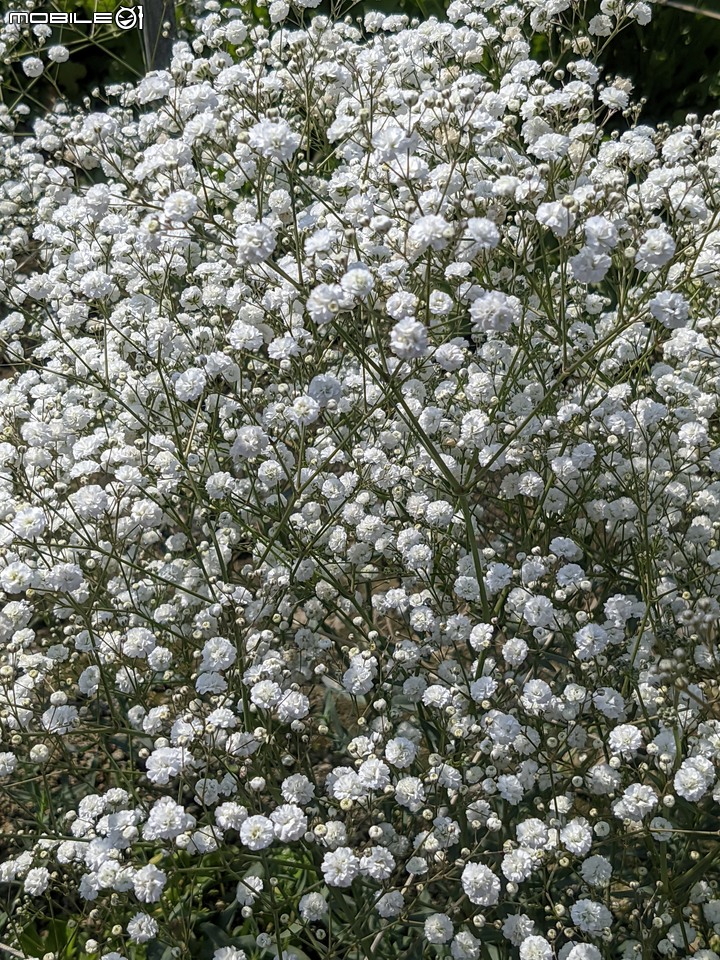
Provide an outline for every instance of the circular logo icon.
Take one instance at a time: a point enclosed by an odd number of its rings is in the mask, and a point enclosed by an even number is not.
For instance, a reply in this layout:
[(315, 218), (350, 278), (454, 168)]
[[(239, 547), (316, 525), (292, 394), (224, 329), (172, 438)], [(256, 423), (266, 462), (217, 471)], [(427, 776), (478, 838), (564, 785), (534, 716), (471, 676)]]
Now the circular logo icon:
[(135, 28), (138, 24), (138, 12), (136, 7), (120, 7), (115, 13), (115, 21), (117, 26), (124, 30)]

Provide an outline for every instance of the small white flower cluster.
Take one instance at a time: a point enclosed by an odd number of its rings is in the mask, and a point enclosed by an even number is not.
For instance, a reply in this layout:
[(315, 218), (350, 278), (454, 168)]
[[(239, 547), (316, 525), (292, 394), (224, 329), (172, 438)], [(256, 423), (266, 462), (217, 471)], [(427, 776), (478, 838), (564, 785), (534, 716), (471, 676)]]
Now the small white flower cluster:
[[(720, 558), (720, 114), (658, 130), (638, 125), (625, 80), (602, 84), (596, 56), (607, 35), (651, 15), (646, 3), (603, 0), (596, 11), (558, 0), (452, 0), (445, 23), (368, 13), (361, 26), (317, 16), (291, 23), (286, 0), (272, 2), (272, 31), (209, 8), (189, 42), (177, 42), (170, 67), (113, 90), (103, 112), (57, 110), (36, 124), (34, 137), (0, 137), (0, 337), (12, 374), (0, 382), (0, 774), (9, 799), (23, 805), (23, 832), (3, 840), (0, 879), (10, 903), (6, 941), (49, 902), (71, 906), (86, 952), (121, 960), (146, 943), (190, 957), (200, 935), (183, 918), (210, 916), (224, 943), (214, 957), (438, 957), (582, 960), (662, 956), (719, 960), (720, 916), (714, 836), (718, 817)], [(536, 63), (530, 39), (548, 30), (568, 57)], [(27, 829), (28, 789), (40, 777), (51, 806)], [(607, 132), (618, 109), (626, 132)]]

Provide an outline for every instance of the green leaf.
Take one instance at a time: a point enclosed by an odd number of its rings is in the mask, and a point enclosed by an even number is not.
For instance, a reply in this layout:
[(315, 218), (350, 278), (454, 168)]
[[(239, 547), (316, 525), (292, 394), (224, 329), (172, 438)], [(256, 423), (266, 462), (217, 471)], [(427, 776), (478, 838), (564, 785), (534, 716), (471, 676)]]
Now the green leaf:
[(225, 930), (210, 922), (207, 922), (200, 925), (199, 928), (205, 939), (210, 942), (215, 949), (232, 945), (232, 939)]
[(172, 960), (172, 946), (159, 940), (152, 940), (147, 947), (147, 960)]

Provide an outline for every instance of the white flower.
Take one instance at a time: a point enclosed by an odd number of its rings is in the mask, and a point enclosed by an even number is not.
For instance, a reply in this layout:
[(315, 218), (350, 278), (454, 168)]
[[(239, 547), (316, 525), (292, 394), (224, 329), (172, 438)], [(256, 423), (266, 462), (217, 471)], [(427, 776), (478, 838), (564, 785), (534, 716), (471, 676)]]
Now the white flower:
[(592, 831), (588, 822), (584, 817), (578, 817), (568, 822), (560, 831), (560, 841), (569, 851), (577, 856), (583, 856), (588, 853), (592, 845)]
[(158, 931), (158, 925), (156, 920), (142, 913), (136, 913), (126, 926), (128, 936), (133, 943), (145, 943), (156, 938)]
[(235, 440), (230, 449), (230, 454), (234, 457), (251, 458), (256, 457), (263, 453), (268, 447), (269, 440), (267, 435), (261, 427), (252, 425), (249, 425), (238, 428)]
[(282, 842), (290, 842), (298, 840), (303, 836), (307, 829), (308, 821), (301, 808), (293, 804), (284, 804), (279, 806), (269, 815), (274, 826), (275, 836)]
[(151, 782), (162, 785), (166, 784), (176, 777), (187, 767), (193, 767), (194, 759), (185, 747), (163, 747), (155, 749), (146, 760), (146, 775)]
[(609, 746), (612, 752), (628, 759), (632, 757), (643, 745), (643, 738), (640, 730), (632, 724), (621, 724), (614, 728), (610, 733), (608, 740)]
[(470, 309), (470, 315), (475, 329), (481, 332), (492, 332), (505, 333), (514, 325), (519, 322), (521, 313), (520, 302), (517, 297), (507, 295), (499, 291), (489, 291), (482, 293), (474, 299)]
[(274, 229), (262, 222), (238, 227), (235, 233), (235, 245), (237, 252), (237, 262), (241, 265), (262, 263), (269, 258), (275, 249), (276, 239), (276, 233)]
[(364, 267), (354, 267), (346, 272), (341, 279), (340, 284), (342, 289), (347, 296), (363, 299), (367, 297), (373, 289), (375, 281), (370, 270)]
[(406, 737), (394, 737), (385, 744), (385, 756), (388, 762), (394, 767), (402, 768), (409, 767), (417, 755), (418, 749), (414, 743)]
[(574, 637), (575, 647), (576, 645), (575, 654), (580, 661), (588, 661), (604, 651), (608, 643), (608, 634), (603, 628), (595, 624), (588, 624), (577, 631)]
[(598, 249), (605, 252), (611, 252), (619, 241), (619, 236), (616, 228), (613, 223), (604, 216), (600, 215), (596, 215), (588, 218), (585, 222), (584, 226), (586, 242), (589, 247)]
[(23, 886), (25, 892), (31, 896), (40, 896), (48, 888), (50, 880), (50, 874), (48, 869), (44, 867), (36, 867), (29, 870), (26, 875)]
[(574, 924), (583, 932), (595, 935), (600, 934), (604, 928), (610, 927), (612, 916), (609, 910), (602, 904), (586, 899), (582, 899), (573, 904), (571, 911), (571, 917)]
[(613, 26), (612, 19), (608, 16), (599, 14), (592, 17), (588, 25), (588, 32), (594, 36), (608, 36), (611, 34)]
[(502, 647), (502, 656), (507, 663), (512, 666), (518, 666), (522, 664), (527, 657), (529, 650), (527, 643), (520, 638), (513, 638), (506, 641)]
[(238, 948), (231, 946), (217, 948), (213, 954), (212, 960), (246, 960), (246, 955), (244, 951)]
[(580, 283), (599, 283), (606, 275), (612, 264), (611, 258), (597, 247), (592, 245), (586, 245), (574, 256), (569, 258), (569, 266), (573, 277)]
[(36, 78), (42, 75), (44, 68), (42, 60), (37, 57), (28, 57), (22, 61), (22, 69), (26, 76), (30, 78)]
[(477, 960), (480, 956), (480, 943), (473, 935), (466, 931), (460, 931), (453, 939), (451, 945), (451, 954), (454, 960)]
[(279, 684), (273, 681), (267, 680), (262, 680), (252, 686), (250, 693), (251, 702), (262, 709), (268, 710), (275, 706), (282, 694), (282, 690)]
[(299, 911), (302, 918), (309, 922), (316, 922), (323, 919), (328, 914), (328, 904), (324, 897), (318, 891), (304, 895), (299, 902)]
[(168, 797), (162, 797), (155, 802), (143, 827), (143, 836), (146, 840), (165, 839), (172, 839), (189, 830), (195, 826), (195, 819), (183, 809), (184, 808)]
[(673, 830), (673, 826), (671, 822), (665, 818), (661, 817), (654, 817), (649, 824), (653, 838), (658, 842), (667, 842), (672, 838)]
[(504, 920), (501, 928), (504, 937), (517, 947), (534, 932), (534, 922), (525, 914), (511, 914)]
[[(611, 138), (602, 129), (610, 111), (629, 112), (630, 82), (602, 78), (597, 53), (625, 22), (650, 16), (642, 0), (599, 0), (585, 38), (573, 35), (572, 0), (503, 5), (485, 0), (451, 0), (445, 21), (378, 13), (362, 20), (292, 16), (289, 0), (271, 0), (266, 24), (207, 0), (166, 65), (134, 84), (110, 85), (105, 106), (29, 118), (32, 137), (23, 136), (24, 103), (0, 119), (0, 287), (9, 305), (0, 317), (6, 376), (0, 385), (0, 714), (3, 724), (0, 781), (44, 775), (58, 828), (9, 838), (0, 877), (26, 897), (47, 898), (53, 876), (75, 881), (79, 911), (112, 906), (130, 953), (160, 936), (171, 857), (212, 859), (221, 846), (241, 851), (228, 880), (239, 922), (270, 905), (262, 860), (301, 864), (308, 884), (280, 909), (336, 945), (373, 940), (380, 956), (415, 932), (428, 951), (455, 960), (482, 960), (488, 937), (520, 960), (599, 960), (604, 948), (626, 960), (641, 947), (620, 930), (617, 899), (644, 861), (649, 871), (632, 895), (640, 918), (657, 906), (657, 858), (646, 859), (646, 839), (672, 852), (678, 877), (692, 871), (692, 833), (719, 799), (720, 726), (713, 702), (720, 616), (719, 237), (720, 114), (657, 129), (634, 122)], [(702, 876), (656, 917), (655, 953), (719, 960), (701, 941), (720, 928), (720, 901)], [(48, 65), (68, 59), (41, 23), (24, 47), (9, 24), (3, 52), (27, 78), (35, 49)], [(91, 742), (98, 786), (62, 788)], [(560, 63), (534, 59), (532, 37), (559, 26)], [(276, 932), (257, 930), (253, 951), (273, 950)], [(213, 960), (246, 960), (234, 946), (209, 950)], [(354, 888), (373, 916), (345, 912)], [(534, 903), (540, 881), (553, 915)]]
[(452, 310), (453, 300), (450, 295), (442, 291), (435, 290), (432, 291), (428, 300), (428, 308), (431, 314), (435, 316), (443, 316), (447, 314)]
[(421, 780), (416, 777), (405, 777), (398, 780), (395, 789), (395, 799), (397, 803), (409, 809), (413, 813), (419, 811), (425, 803), (425, 789)]
[(145, 77), (138, 86), (136, 97), (138, 103), (143, 104), (166, 97), (173, 85), (172, 77), (169, 73), (163, 72), (158, 72)]
[(10, 777), (15, 770), (17, 763), (17, 759), (14, 754), (7, 752), (0, 752), (0, 778)]
[(212, 638), (205, 643), (202, 652), (202, 657), (200, 663), (200, 670), (217, 671), (221, 671), (227, 669), (234, 664), (237, 657), (237, 652), (233, 644), (225, 638), (217, 636)]
[(287, 162), (291, 159), (302, 141), (300, 135), (293, 132), (285, 120), (273, 121), (264, 118), (248, 130), (248, 144), (263, 157), (277, 163)]
[(554, 235), (561, 238), (567, 236), (575, 221), (575, 217), (571, 210), (560, 202), (544, 202), (539, 205), (536, 214), (537, 222), (550, 229)]
[(10, 594), (20, 593), (24, 591), (34, 583), (36, 578), (34, 571), (26, 564), (21, 561), (15, 561), (4, 567), (0, 573), (0, 588)]
[(454, 931), (453, 923), (446, 914), (436, 913), (430, 916), (425, 920), (424, 927), (425, 938), (431, 943), (436, 944), (442, 944), (447, 942), (453, 937)]
[(282, 722), (291, 722), (295, 720), (300, 720), (308, 715), (310, 708), (310, 703), (307, 697), (303, 694), (297, 691), (290, 691), (283, 694), (276, 708), (276, 712), (278, 719)]
[(205, 372), (200, 368), (192, 367), (180, 374), (174, 382), (175, 393), (179, 400), (186, 402), (197, 400), (203, 394), (207, 380)]
[(524, 796), (524, 791), (523, 786), (519, 778), (513, 774), (505, 774), (498, 777), (496, 783), (498, 794), (505, 800), (512, 805), (518, 805)]
[[(695, 421), (690, 421), (682, 425), (678, 432), (678, 436), (681, 443), (690, 447), (707, 447), (710, 441), (706, 423)], [(698, 517), (693, 521), (693, 525), (700, 525), (704, 518)], [(690, 537), (690, 528), (686, 534)]]
[(606, 795), (614, 792), (620, 784), (621, 780), (620, 774), (606, 763), (597, 764), (590, 768), (586, 777), (588, 788), (598, 795)]
[(573, 945), (563, 960), (601, 960), (602, 955), (598, 947), (591, 944), (582, 943)]
[(629, 96), (627, 92), (615, 86), (607, 86), (604, 90), (600, 91), (599, 98), (601, 102), (611, 110), (622, 110), (626, 109), (629, 103)]
[(570, 145), (570, 139), (562, 134), (554, 133), (547, 133), (541, 135), (528, 146), (528, 151), (540, 160), (550, 162), (559, 160), (566, 155)]
[(386, 301), (385, 310), (390, 317), (398, 321), (414, 317), (419, 302), (418, 297), (407, 291), (401, 291), (391, 295)]
[(625, 704), (621, 694), (617, 691), (608, 687), (601, 687), (593, 693), (592, 700), (594, 706), (598, 710), (607, 718), (612, 720), (624, 718), (625, 712)]
[(715, 768), (712, 762), (701, 755), (684, 760), (674, 776), (673, 785), (676, 793), (684, 799), (691, 802), (695, 802), (703, 797), (712, 787), (716, 778)]
[(381, 790), (390, 783), (390, 768), (378, 758), (372, 757), (362, 763), (358, 770), (358, 777), (363, 785), (373, 790)]
[(532, 849), (543, 849), (548, 842), (548, 828), (539, 818), (530, 818), (518, 824), (516, 828), (516, 834), (518, 842), (521, 846)]
[(317, 420), (320, 413), (320, 406), (310, 395), (304, 395), (295, 399), (287, 414), (288, 418), (293, 422), (302, 426), (308, 426)]
[(646, 231), (643, 241), (638, 250), (635, 259), (636, 266), (641, 270), (647, 272), (660, 268), (668, 263), (672, 258), (675, 252), (676, 246), (675, 242), (665, 228), (654, 228)]
[(520, 960), (552, 960), (553, 954), (552, 948), (550, 944), (544, 937), (536, 935), (530, 935), (521, 942), (519, 952)]
[(218, 826), (223, 830), (233, 829), (238, 830), (248, 815), (247, 809), (243, 806), (234, 802), (226, 802), (218, 806), (215, 811), (215, 819)]
[(532, 873), (534, 860), (531, 854), (524, 850), (520, 849), (516, 849), (506, 854), (503, 858), (501, 865), (501, 870), (504, 876), (511, 882), (520, 883), (529, 877)]
[(329, 886), (344, 887), (349, 887), (359, 872), (359, 859), (348, 846), (340, 846), (336, 850), (326, 853), (323, 859), (321, 867), (325, 881)]
[(645, 784), (633, 783), (625, 790), (621, 799), (614, 802), (611, 806), (616, 817), (636, 821), (640, 821), (658, 805), (658, 798), (653, 788)]
[(115, 285), (113, 280), (109, 273), (101, 269), (87, 271), (79, 282), (79, 286), (82, 293), (87, 297), (91, 299), (102, 299), (107, 297), (113, 292)]
[(133, 880), (134, 893), (139, 901), (147, 903), (157, 902), (159, 900), (167, 880), (167, 875), (152, 864), (148, 864), (135, 872)]
[(536, 716), (540, 715), (550, 702), (552, 695), (552, 691), (549, 685), (543, 680), (538, 679), (529, 681), (524, 685), (520, 701), (525, 710), (532, 715)]
[(547, 597), (541, 596), (532, 596), (523, 604), (522, 614), (527, 623), (532, 626), (547, 627), (552, 627), (555, 623), (555, 611), (551, 602)]
[(67, 61), (70, 55), (68, 49), (62, 45), (53, 45), (47, 49), (47, 54), (48, 58), (51, 62), (60, 63), (68, 62)]
[[(241, 757), (248, 757), (254, 754), (260, 748), (261, 742), (251, 732), (238, 732), (231, 735), (226, 742), (226, 750), (229, 755)], [(214, 674), (208, 674), (210, 677)]]
[(500, 882), (490, 869), (482, 864), (471, 862), (464, 867), (461, 878), (463, 889), (471, 903), (480, 906), (492, 906), (498, 902), (500, 891)]
[(240, 839), (242, 843), (250, 849), (254, 851), (263, 849), (271, 845), (275, 837), (275, 831), (273, 822), (269, 819), (261, 815), (253, 815), (244, 820), (240, 827)]
[(179, 190), (169, 195), (164, 203), (164, 212), (167, 217), (172, 220), (184, 223), (191, 219), (198, 210), (198, 204), (197, 197), (189, 191), (185, 190)]
[(404, 360), (414, 359), (426, 356), (429, 350), (427, 332), (423, 324), (409, 317), (398, 321), (392, 329), (390, 340), (390, 346), (394, 354)]
[(283, 796), (287, 803), (300, 804), (307, 804), (311, 802), (315, 794), (315, 787), (304, 774), (294, 774), (282, 781), (281, 791)]
[(24, 538), (33, 539), (37, 537), (43, 532), (46, 527), (46, 522), (43, 509), (36, 507), (21, 510), (17, 512), (13, 520), (12, 525), (14, 531)]
[(494, 222), (485, 217), (476, 217), (468, 219), (465, 232), (465, 236), (471, 244), (471, 250), (475, 253), (479, 250), (489, 250), (497, 247), (500, 241), (500, 235), (497, 227)]
[(238, 319), (234, 322), (227, 335), (227, 341), (234, 349), (243, 351), (254, 352), (258, 351), (264, 342), (264, 337), (262, 332), (258, 327)]
[(361, 873), (378, 882), (389, 879), (395, 867), (396, 863), (394, 856), (390, 851), (383, 847), (378, 846), (373, 848), (361, 857), (359, 867)]
[(320, 284), (312, 290), (306, 302), (305, 307), (313, 323), (322, 324), (329, 323), (337, 314), (347, 306), (345, 292), (341, 284)]
[(410, 228), (408, 232), (408, 238), (418, 249), (422, 254), (426, 249), (441, 250), (445, 248), (454, 233), (453, 227), (442, 217), (432, 214), (428, 214), (419, 218)]
[(584, 881), (592, 886), (605, 886), (609, 881), (613, 872), (612, 864), (604, 857), (600, 855), (594, 855), (583, 861), (580, 871)]
[(376, 903), (376, 909), (379, 915), (386, 919), (398, 916), (404, 908), (405, 904), (404, 898), (401, 892), (397, 891), (392, 891), (379, 897)]
[(64, 705), (52, 706), (44, 711), (41, 718), (42, 726), (48, 733), (62, 735), (66, 734), (72, 730), (76, 725), (78, 721), (78, 710), (74, 706)]
[(264, 888), (264, 881), (258, 876), (251, 875), (244, 878), (238, 882), (236, 892), (236, 900), (242, 906), (252, 905), (257, 897)]

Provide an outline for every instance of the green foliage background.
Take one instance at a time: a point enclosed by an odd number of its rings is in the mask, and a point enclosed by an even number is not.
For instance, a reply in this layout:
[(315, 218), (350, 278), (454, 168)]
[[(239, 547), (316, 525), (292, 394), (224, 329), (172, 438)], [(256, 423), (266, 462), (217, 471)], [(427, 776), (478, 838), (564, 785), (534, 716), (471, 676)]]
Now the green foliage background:
[(605, 62), (607, 70), (632, 78), (636, 85), (636, 95), (647, 98), (643, 121), (654, 125), (662, 121), (674, 123), (683, 122), (688, 112), (700, 114), (712, 113), (720, 107), (720, 5), (717, 1), (696, 6), (694, 14), (689, 3), (686, 10), (677, 7), (654, 5), (652, 22), (644, 28), (635, 24), (617, 38)]

